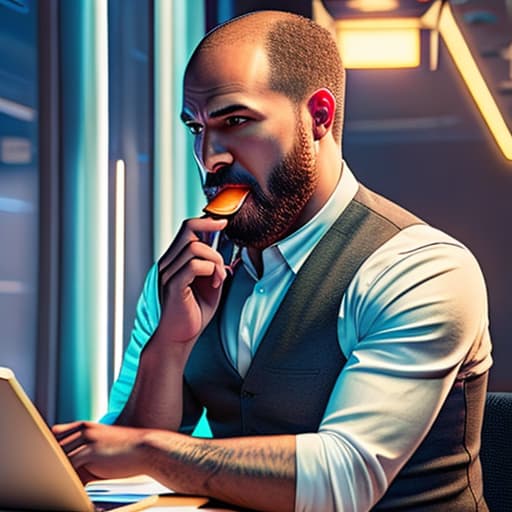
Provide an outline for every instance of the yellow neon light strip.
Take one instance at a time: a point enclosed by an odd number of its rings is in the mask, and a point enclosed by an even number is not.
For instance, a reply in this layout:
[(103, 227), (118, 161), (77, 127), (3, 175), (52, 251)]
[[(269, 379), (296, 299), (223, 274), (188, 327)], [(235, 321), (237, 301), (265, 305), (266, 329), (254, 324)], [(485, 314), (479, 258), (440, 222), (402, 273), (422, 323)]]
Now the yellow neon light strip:
[(115, 282), (114, 287), (114, 335), (113, 362), (114, 378), (116, 378), (120, 370), (122, 358), (124, 350), (123, 342), (124, 306), (124, 281), (125, 259), (125, 164), (123, 160), (117, 160), (115, 177), (116, 181), (115, 194), (116, 192), (115, 213), (115, 274), (114, 278)]
[(347, 7), (356, 10), (363, 12), (383, 12), (395, 10), (399, 7), (399, 0), (347, 0)]
[(444, 3), (439, 22), (439, 30), (451, 56), (469, 91), (498, 145), (506, 158), (512, 161), (512, 135), (487, 85), (469, 48), (448, 4)]

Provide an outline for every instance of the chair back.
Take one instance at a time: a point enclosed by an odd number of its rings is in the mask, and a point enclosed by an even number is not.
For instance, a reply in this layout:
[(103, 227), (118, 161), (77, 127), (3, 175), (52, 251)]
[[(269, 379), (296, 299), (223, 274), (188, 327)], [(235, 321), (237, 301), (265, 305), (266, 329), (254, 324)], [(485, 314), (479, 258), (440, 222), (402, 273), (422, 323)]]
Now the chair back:
[(483, 422), (481, 452), (480, 452), (482, 467), (485, 499), (491, 512), (512, 512), (512, 392), (488, 392), (487, 395)]

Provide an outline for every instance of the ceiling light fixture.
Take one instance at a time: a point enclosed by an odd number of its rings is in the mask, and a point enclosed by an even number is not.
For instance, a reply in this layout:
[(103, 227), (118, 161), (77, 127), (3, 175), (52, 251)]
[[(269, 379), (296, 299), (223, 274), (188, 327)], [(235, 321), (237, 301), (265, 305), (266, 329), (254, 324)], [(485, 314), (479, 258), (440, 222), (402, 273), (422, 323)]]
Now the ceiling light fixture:
[(420, 29), (418, 20), (413, 18), (384, 18), (375, 20), (362, 19), (340, 20), (336, 23), (335, 30), (343, 61), (346, 68), (367, 69), (390, 68), (411, 68), (420, 66)]
[(363, 12), (383, 12), (395, 10), (399, 7), (399, 0), (348, 0), (346, 4), (348, 8), (356, 10)]

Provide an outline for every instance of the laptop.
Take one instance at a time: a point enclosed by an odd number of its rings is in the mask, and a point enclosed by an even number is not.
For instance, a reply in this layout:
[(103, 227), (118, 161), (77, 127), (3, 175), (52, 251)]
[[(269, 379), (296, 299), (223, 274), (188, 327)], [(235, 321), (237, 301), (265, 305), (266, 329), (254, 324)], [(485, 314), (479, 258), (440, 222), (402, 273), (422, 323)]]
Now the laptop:
[(134, 503), (102, 503), (92, 502), (74, 469), (45, 422), (22, 388), (12, 371), (8, 368), (0, 367), (0, 510), (33, 510), (83, 512), (95, 512), (109, 509), (126, 512), (143, 509), (157, 501), (158, 496), (149, 496)]

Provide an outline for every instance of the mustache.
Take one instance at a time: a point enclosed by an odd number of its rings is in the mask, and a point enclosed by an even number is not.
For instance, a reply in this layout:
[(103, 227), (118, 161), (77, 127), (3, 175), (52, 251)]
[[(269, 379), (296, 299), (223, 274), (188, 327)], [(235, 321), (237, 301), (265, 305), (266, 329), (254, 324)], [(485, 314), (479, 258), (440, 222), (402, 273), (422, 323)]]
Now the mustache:
[(204, 181), (203, 188), (207, 189), (218, 188), (227, 185), (246, 185), (251, 187), (255, 185), (256, 181), (253, 177), (242, 172), (234, 170), (231, 166), (226, 166), (216, 172), (207, 174)]

